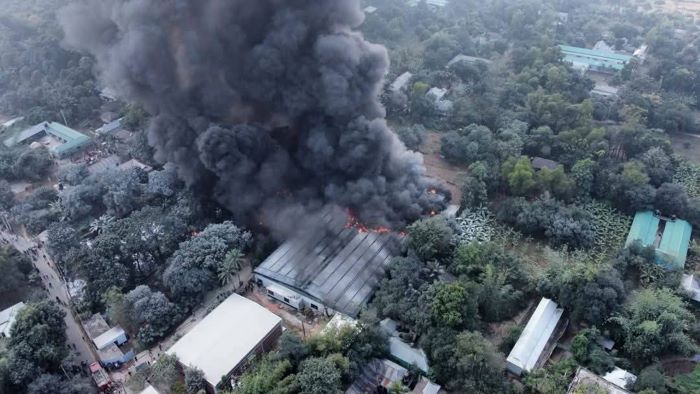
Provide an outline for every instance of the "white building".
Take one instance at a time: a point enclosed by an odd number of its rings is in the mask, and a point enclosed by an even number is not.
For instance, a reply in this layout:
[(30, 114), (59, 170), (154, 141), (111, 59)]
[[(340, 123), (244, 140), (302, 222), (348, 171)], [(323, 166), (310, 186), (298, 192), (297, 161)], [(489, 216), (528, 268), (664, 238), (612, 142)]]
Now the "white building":
[(684, 274), (682, 278), (681, 284), (682, 288), (686, 291), (689, 297), (695, 301), (700, 302), (700, 282), (692, 275)]
[(168, 350), (167, 354), (176, 355), (182, 367), (196, 367), (203, 371), (210, 390), (216, 392), (216, 385), (225, 377), (229, 378), (240, 373), (250, 360), (256, 355), (274, 348), (282, 331), (282, 322), (280, 318), (255, 302), (234, 293), (207, 315), (190, 331), (181, 338)]
[[(554, 301), (546, 298), (542, 298), (515, 345), (511, 351), (507, 358), (507, 370), (514, 374), (519, 376), (524, 372), (529, 372), (543, 363), (549, 355), (546, 351), (551, 338), (555, 332), (560, 322), (563, 311)], [(547, 357), (542, 357), (545, 353)]]
[(0, 336), (6, 337), (10, 338), (10, 331), (16, 319), (17, 315), (25, 306), (24, 302), (20, 302), (0, 312)]

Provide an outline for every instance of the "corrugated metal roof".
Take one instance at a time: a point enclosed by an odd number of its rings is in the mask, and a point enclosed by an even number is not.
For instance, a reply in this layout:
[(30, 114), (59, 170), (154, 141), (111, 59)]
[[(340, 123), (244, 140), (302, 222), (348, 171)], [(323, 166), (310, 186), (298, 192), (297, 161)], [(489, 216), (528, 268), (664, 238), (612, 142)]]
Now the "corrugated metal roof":
[(535, 366), (540, 356), (544, 350), (549, 339), (552, 335), (563, 313), (563, 309), (559, 308), (555, 302), (546, 298), (542, 298), (515, 345), (508, 356), (507, 362), (515, 366), (524, 371), (531, 371)]
[[(692, 230), (692, 226), (686, 220), (661, 218), (655, 215), (650, 211), (643, 211), (636, 214), (625, 245), (628, 246), (636, 240), (640, 241), (642, 245), (655, 247), (656, 251), (657, 263), (670, 268), (683, 268), (686, 259)], [(660, 224), (663, 224), (663, 232), (659, 234)]]
[(629, 233), (626, 242), (625, 246), (628, 246), (637, 240), (640, 241), (643, 246), (650, 246), (654, 245), (657, 231), (660, 219), (650, 211), (645, 211), (643, 212), (638, 212), (635, 216)]
[(662, 263), (669, 264), (675, 267), (683, 268), (686, 259), (692, 228), (690, 224), (683, 220), (675, 219), (677, 220), (667, 221), (657, 253), (662, 261)]
[(632, 56), (615, 53), (607, 52), (584, 48), (564, 45), (560, 45), (561, 50), (565, 54), (577, 54), (593, 58), (601, 59), (607, 59), (619, 61), (623, 62), (627, 62), (632, 59)]
[(383, 276), (384, 268), (398, 248), (398, 238), (392, 234), (362, 233), (354, 228), (343, 228), (344, 220), (338, 218), (332, 219), (329, 214), (325, 218), (328, 228), (336, 230), (325, 231), (321, 234), (308, 235), (289, 240), (283, 244), (255, 269), (256, 274), (261, 275), (316, 299), (335, 310), (355, 317), (370, 297)]

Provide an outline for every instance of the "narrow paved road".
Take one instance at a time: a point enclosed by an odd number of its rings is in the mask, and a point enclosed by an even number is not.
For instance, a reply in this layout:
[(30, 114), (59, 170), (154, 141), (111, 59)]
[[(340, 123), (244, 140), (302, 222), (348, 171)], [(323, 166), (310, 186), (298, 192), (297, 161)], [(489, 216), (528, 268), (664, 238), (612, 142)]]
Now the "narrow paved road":
[[(65, 319), (66, 325), (67, 343), (74, 358), (74, 362), (78, 364), (83, 361), (89, 364), (96, 361), (88, 338), (84, 336), (80, 326), (67, 306), (70, 299), (65, 282), (61, 278), (54, 265), (51, 261), (45, 249), (36, 247), (36, 255), (27, 253), (34, 265), (39, 271), (44, 288), (48, 290), (48, 298), (54, 301), (60, 300), (59, 306), (66, 314)], [(29, 250), (37, 246), (35, 242), (24, 237), (2, 231), (0, 237), (12, 244), (15, 248), (22, 252)]]

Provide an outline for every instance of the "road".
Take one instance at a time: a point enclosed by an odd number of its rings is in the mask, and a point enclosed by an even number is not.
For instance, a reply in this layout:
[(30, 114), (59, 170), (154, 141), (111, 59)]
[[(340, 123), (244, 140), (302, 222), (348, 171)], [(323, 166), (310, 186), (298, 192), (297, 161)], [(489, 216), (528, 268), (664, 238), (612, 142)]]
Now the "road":
[[(74, 317), (71, 311), (67, 306), (70, 299), (66, 286), (49, 257), (45, 249), (36, 247), (36, 253), (28, 254), (34, 265), (39, 271), (41, 278), (43, 287), (48, 291), (48, 298), (55, 301), (60, 300), (59, 306), (66, 314), (64, 319), (66, 324), (67, 343), (73, 357), (73, 361), (77, 364), (84, 361), (89, 364), (96, 360), (89, 342), (89, 338), (85, 337), (79, 323)], [(29, 250), (37, 246), (36, 242), (27, 238), (13, 234), (4, 231), (0, 231), (0, 237), (10, 243), (17, 249), (22, 252)]]

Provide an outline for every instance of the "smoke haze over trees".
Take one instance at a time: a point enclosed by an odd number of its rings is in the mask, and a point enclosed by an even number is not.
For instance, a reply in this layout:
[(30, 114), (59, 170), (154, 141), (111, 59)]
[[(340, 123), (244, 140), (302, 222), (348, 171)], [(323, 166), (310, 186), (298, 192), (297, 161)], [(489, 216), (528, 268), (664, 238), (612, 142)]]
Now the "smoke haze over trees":
[(408, 151), (385, 123), (385, 112), (378, 98), (388, 66), (386, 48), (367, 42), (355, 29), (364, 19), (358, 0), (295, 1), (273, 0), (250, 1), (211, 0), (186, 2), (154, 1), (85, 1), (71, 5), (58, 13), (69, 46), (96, 56), (101, 81), (116, 90), (122, 98), (142, 105), (152, 116), (148, 141), (155, 147), (157, 160), (175, 163), (179, 176), (200, 190), (213, 193), (216, 199), (248, 223), (262, 221), (278, 230), (285, 224), (274, 222), (290, 218), (283, 212), (316, 212), (329, 203), (349, 209), (368, 225), (401, 227), (428, 212), (439, 210), (444, 203), (442, 193), (429, 193), (434, 186), (425, 181), (421, 155)]

